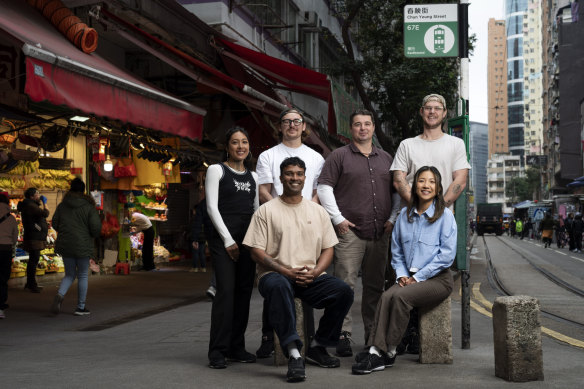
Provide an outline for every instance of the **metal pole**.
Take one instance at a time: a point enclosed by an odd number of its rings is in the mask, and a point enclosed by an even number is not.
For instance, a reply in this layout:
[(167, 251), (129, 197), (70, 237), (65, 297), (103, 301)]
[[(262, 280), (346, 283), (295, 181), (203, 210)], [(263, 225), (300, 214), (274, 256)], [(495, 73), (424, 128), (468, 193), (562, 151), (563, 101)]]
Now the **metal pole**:
[[(461, 94), (461, 98), (465, 100), (466, 110), (463, 114), (468, 114), (469, 108), (469, 69), (468, 46), (468, 0), (460, 0), (458, 9), (460, 48)], [(469, 270), (470, 266), (468, 252), (465, 247), (466, 264), (465, 269), (461, 270), (461, 290), (462, 294), (461, 327), (461, 343), (462, 349), (470, 349), (470, 291), (469, 282), (470, 274)], [(466, 216), (468, 211), (468, 197), (463, 196), (466, 204), (465, 211), (465, 228), (469, 228)]]

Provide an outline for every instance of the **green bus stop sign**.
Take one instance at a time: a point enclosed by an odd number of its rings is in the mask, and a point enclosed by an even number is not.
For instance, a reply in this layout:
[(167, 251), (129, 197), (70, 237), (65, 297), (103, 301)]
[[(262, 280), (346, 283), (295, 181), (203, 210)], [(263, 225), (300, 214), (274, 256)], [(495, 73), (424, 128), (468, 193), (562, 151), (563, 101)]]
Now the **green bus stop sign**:
[(458, 57), (459, 53), (458, 46), (458, 4), (417, 4), (404, 6), (404, 53), (406, 57), (414, 58), (435, 57)]

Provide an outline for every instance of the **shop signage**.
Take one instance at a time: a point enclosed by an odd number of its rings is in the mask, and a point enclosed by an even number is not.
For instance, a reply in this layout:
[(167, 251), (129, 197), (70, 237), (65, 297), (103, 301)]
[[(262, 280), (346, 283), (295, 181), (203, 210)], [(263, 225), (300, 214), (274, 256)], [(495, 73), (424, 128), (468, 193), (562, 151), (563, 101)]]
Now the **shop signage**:
[(458, 4), (417, 4), (404, 6), (404, 53), (406, 57), (414, 58), (435, 57), (458, 57)]
[(526, 158), (526, 164), (529, 166), (546, 166), (547, 164), (547, 155), (528, 155), (524, 158)]

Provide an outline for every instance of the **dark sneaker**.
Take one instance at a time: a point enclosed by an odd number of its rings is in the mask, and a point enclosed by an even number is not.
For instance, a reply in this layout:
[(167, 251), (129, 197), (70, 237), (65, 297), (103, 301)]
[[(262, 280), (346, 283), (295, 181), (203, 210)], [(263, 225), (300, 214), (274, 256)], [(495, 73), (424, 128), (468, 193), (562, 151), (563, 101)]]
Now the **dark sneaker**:
[(306, 377), (305, 370), (305, 365), (304, 361), (301, 357), (297, 358), (290, 357), (288, 363), (288, 369), (286, 377), (288, 382), (295, 382), (304, 381)]
[(343, 331), (340, 336), (339, 341), (336, 348), (336, 355), (340, 356), (341, 357), (349, 357), (353, 355), (351, 344), (352, 339), (351, 338), (351, 333), (347, 332), (348, 331)]
[(352, 365), (352, 370), (353, 374), (360, 374), (358, 375), (366, 374), (370, 374), (371, 372), (385, 370), (385, 365), (383, 357), (377, 355), (369, 353), (365, 359)]
[(225, 369), (227, 366), (226, 359), (222, 356), (217, 356), (209, 359), (209, 367), (215, 369)]
[(78, 308), (75, 310), (74, 315), (79, 316), (83, 316), (90, 315), (90, 311), (86, 307), (82, 309)]
[(321, 367), (328, 368), (335, 368), (340, 366), (340, 359), (336, 358), (329, 355), (325, 347), (321, 346), (317, 346), (315, 347), (309, 347), (306, 351), (306, 361), (312, 364), (317, 365)]
[[(388, 353), (381, 351), (381, 354), (383, 361), (385, 367), (389, 367), (393, 366), (394, 363), (397, 355), (397, 353), (392, 357), (390, 357)], [(369, 354), (370, 354), (368, 350), (360, 352), (356, 355), (355, 360), (357, 363), (361, 363), (367, 359)]]
[(241, 350), (230, 354), (227, 357), (228, 360), (234, 361), (242, 363), (255, 363), (256, 361), (256, 356), (251, 353), (250, 353), (245, 350)]
[(261, 344), (256, 353), (257, 358), (267, 358), (274, 354), (274, 340), (269, 338), (266, 336), (262, 336), (262, 339)]

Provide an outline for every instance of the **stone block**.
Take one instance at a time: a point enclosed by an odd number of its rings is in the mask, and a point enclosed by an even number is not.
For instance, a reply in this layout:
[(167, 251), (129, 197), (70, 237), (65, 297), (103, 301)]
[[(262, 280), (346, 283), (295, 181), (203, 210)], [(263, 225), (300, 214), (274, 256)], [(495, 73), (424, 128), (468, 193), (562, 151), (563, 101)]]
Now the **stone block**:
[(419, 338), (420, 342), (419, 359), (420, 363), (425, 364), (453, 364), (452, 341), (451, 308), (451, 299), (449, 297), (437, 305), (419, 308)]
[[(301, 351), (302, 357), (304, 358), (306, 349), (310, 342), (308, 331), (306, 331), (306, 323), (304, 317), (304, 313), (302, 300), (295, 298), (294, 301), (295, 305), (296, 317), (296, 326), (297, 332), (304, 345)], [(280, 344), (280, 340), (274, 330), (274, 365), (277, 366), (287, 365), (288, 361), (283, 352)]]
[(496, 298), (492, 309), (493, 319), (495, 365), (495, 375), (508, 381), (515, 382), (522, 382), (544, 380), (539, 301), (535, 298), (527, 296), (506, 296)]

